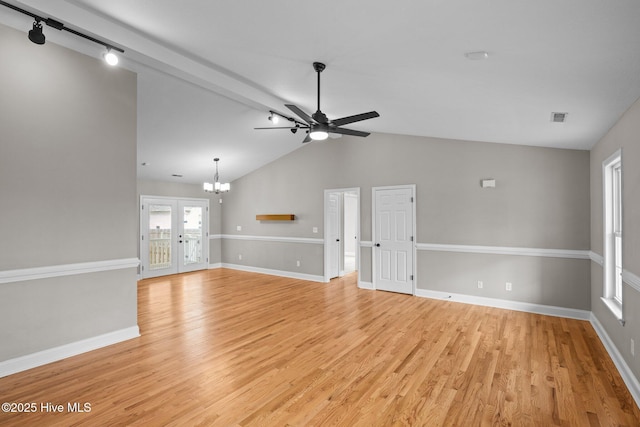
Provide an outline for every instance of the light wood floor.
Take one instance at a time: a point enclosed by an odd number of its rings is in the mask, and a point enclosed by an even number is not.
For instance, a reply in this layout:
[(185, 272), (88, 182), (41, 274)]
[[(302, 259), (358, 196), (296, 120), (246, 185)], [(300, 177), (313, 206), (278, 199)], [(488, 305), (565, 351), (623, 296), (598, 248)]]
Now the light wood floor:
[(33, 426), (56, 425), (173, 425), (268, 426), (296, 425), (379, 426), (402, 425), (438, 426), (513, 425), (548, 426), (640, 426), (640, 413), (589, 322), (551, 317), (356, 288), (354, 275), (325, 284), (220, 269), (141, 281), (139, 285), (139, 321), (142, 337), (0, 379), (1, 402), (91, 403), (91, 413), (0, 414), (0, 424)]

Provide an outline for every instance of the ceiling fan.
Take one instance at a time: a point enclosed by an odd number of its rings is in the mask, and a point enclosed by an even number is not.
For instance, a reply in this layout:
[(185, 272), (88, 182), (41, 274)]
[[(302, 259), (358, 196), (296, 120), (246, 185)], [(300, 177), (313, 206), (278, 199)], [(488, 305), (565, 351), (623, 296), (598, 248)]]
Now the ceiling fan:
[(292, 104), (286, 104), (284, 105), (304, 121), (303, 122), (291, 117), (272, 111), (270, 119), (275, 116), (279, 116), (293, 122), (295, 126), (289, 127), (271, 127), (253, 128), (256, 129), (290, 129), (292, 133), (296, 133), (298, 129), (306, 129), (307, 135), (302, 142), (305, 143), (315, 140), (323, 140), (327, 138), (330, 133), (337, 134), (365, 137), (371, 133), (341, 127), (341, 126), (373, 118), (379, 117), (379, 114), (375, 111), (345, 117), (333, 120), (331, 120), (320, 110), (320, 73), (326, 68), (325, 64), (318, 62), (314, 62), (313, 67), (317, 74), (317, 111), (310, 116), (297, 106)]

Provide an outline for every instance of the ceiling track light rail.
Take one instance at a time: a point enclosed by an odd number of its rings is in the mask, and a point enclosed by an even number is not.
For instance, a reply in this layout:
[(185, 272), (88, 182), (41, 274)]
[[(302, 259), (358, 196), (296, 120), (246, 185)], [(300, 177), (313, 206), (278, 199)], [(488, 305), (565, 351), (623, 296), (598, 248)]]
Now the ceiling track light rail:
[(307, 126), (307, 124), (297, 120), (294, 118), (285, 115), (276, 111), (270, 110), (269, 111), (270, 115), (268, 119), (271, 121), (275, 124), (278, 122), (278, 117), (281, 118), (285, 119), (297, 125), (302, 126)]
[(306, 123), (304, 123), (293, 118), (272, 110), (269, 110), (270, 116), (269, 114), (268, 120), (274, 124), (278, 124), (279, 118), (285, 119), (290, 122), (292, 127), (284, 126), (286, 127), (271, 127), (253, 128), (256, 129), (289, 129), (294, 135), (300, 129), (306, 129), (306, 132), (309, 133), (310, 126)]
[[(44, 18), (40, 16), (4, 1), (0, 0), (0, 4), (8, 8), (33, 18), (34, 20), (33, 26), (29, 33), (29, 39), (36, 44), (45, 44), (45, 37), (42, 32), (43, 28), (41, 23), (44, 22), (47, 26), (55, 29), (61, 31), (63, 30), (90, 41), (103, 46), (107, 49), (105, 57), (110, 54), (113, 55), (112, 50), (122, 53), (124, 53), (124, 50), (113, 45), (80, 32), (66, 26), (63, 23), (51, 18)], [(110, 61), (115, 61), (117, 64), (117, 58), (114, 60), (112, 56)], [(111, 65), (115, 65), (106, 58)]]

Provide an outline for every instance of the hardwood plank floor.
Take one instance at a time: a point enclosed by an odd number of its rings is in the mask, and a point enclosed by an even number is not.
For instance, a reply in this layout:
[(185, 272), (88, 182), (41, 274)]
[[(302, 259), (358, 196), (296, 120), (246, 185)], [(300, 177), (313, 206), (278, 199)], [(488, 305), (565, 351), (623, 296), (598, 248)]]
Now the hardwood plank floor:
[[(44, 426), (103, 425), (174, 425), (267, 426), (302, 425), (375, 426), (403, 425), (436, 426), (524, 425), (529, 426), (640, 426), (640, 412), (589, 322), (421, 298), (378, 291), (358, 290), (354, 274), (325, 284), (219, 269), (139, 281), (139, 321), (142, 337), (0, 379), (1, 402), (38, 403), (37, 413), (0, 413), (0, 425)], [(68, 413), (68, 402), (90, 403), (90, 412)], [(41, 403), (64, 404), (64, 413), (43, 412)]]

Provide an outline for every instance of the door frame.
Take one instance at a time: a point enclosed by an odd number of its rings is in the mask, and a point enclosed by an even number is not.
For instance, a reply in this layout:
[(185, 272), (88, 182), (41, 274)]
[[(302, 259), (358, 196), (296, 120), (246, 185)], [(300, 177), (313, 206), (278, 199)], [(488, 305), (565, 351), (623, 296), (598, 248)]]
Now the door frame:
[[(330, 245), (328, 232), (327, 232), (329, 224), (329, 195), (333, 193), (354, 193), (357, 199), (356, 208), (356, 253), (357, 277), (357, 281), (359, 284), (360, 274), (360, 192), (360, 187), (351, 187), (348, 188), (325, 189), (324, 192), (324, 262), (324, 282), (326, 283), (330, 282), (330, 276), (328, 260), (329, 260), (329, 245)], [(343, 254), (344, 256), (344, 250), (342, 250)]]
[(417, 227), (416, 208), (417, 204), (416, 193), (416, 184), (408, 184), (404, 185), (381, 186), (372, 187), (372, 210), (371, 214), (372, 240), (372, 251), (371, 255), (372, 269), (372, 286), (374, 290), (377, 289), (376, 282), (377, 273), (376, 250), (375, 243), (377, 239), (376, 232), (376, 226), (377, 222), (376, 213), (376, 190), (410, 189), (413, 200), (412, 207), (412, 219), (413, 235), (412, 256), (413, 258), (411, 275), (413, 275), (412, 286), (412, 295), (416, 296), (417, 278), (418, 280), (417, 271)]
[[(172, 251), (172, 258), (175, 257), (175, 272), (171, 272), (164, 274), (149, 274), (149, 272), (143, 270), (144, 265), (148, 267), (149, 261), (148, 246), (148, 225), (147, 212), (143, 212), (143, 205), (153, 200), (169, 202), (175, 203), (177, 216), (178, 210), (179, 202), (191, 202), (204, 203), (205, 207), (205, 211), (203, 215), (203, 240), (202, 255), (205, 260), (206, 269), (209, 269), (209, 230), (210, 200), (206, 198), (176, 197), (147, 195), (140, 195), (139, 200), (139, 210), (138, 250), (140, 262), (139, 278), (157, 277), (190, 271), (180, 269), (178, 243), (176, 243), (176, 249)], [(175, 230), (177, 235), (178, 229)]]

